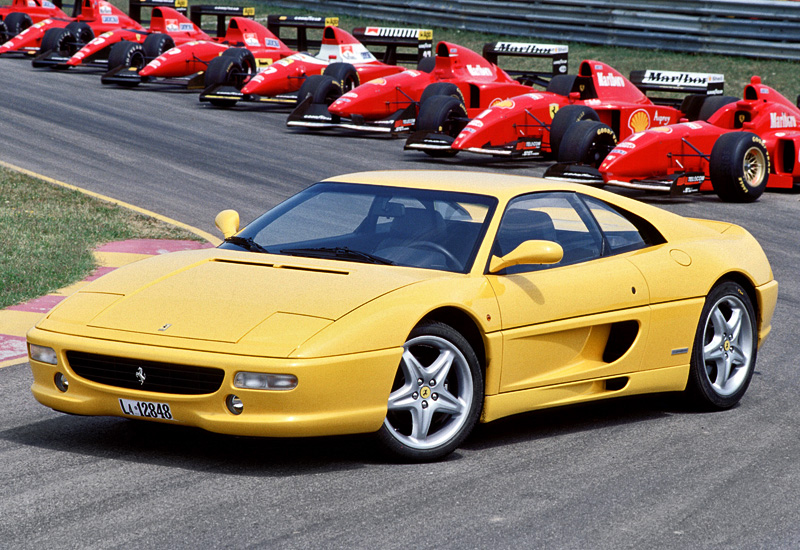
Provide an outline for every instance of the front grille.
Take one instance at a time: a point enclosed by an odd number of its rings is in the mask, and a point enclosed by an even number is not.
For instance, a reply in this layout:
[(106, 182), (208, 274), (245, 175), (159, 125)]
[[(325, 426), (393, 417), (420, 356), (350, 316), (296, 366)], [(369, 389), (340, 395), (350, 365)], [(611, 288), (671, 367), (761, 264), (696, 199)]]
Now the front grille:
[(225, 376), (222, 369), (182, 365), (100, 355), (74, 351), (68, 351), (66, 355), (72, 370), (78, 375), (91, 381), (106, 385), (143, 391), (189, 395), (213, 393), (219, 389)]

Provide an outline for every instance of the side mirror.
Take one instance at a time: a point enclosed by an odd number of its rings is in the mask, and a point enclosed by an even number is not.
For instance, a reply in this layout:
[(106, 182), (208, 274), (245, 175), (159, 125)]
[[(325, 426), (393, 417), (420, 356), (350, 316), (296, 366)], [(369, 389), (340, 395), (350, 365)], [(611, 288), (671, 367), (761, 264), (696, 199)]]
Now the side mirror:
[(234, 210), (223, 210), (215, 217), (215, 225), (222, 233), (226, 239), (234, 235), (239, 231), (240, 219), (238, 212)]
[(511, 266), (518, 265), (533, 264), (531, 265), (552, 264), (560, 262), (563, 258), (563, 248), (557, 243), (551, 241), (537, 240), (530, 240), (522, 243), (511, 252), (502, 257), (493, 256), (491, 260), (489, 269), (490, 273), (496, 273)]

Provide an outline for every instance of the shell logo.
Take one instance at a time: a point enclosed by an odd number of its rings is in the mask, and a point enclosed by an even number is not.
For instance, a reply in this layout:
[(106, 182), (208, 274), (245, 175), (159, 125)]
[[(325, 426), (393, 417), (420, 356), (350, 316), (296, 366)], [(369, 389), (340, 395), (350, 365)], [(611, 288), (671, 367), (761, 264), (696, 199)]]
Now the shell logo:
[(515, 107), (515, 102), (511, 99), (502, 99), (502, 100), (498, 98), (492, 101), (488, 107), (492, 108), (511, 109)]
[(648, 112), (642, 109), (636, 111), (629, 117), (628, 124), (629, 129), (634, 133), (638, 133), (647, 130), (650, 126), (650, 116)]

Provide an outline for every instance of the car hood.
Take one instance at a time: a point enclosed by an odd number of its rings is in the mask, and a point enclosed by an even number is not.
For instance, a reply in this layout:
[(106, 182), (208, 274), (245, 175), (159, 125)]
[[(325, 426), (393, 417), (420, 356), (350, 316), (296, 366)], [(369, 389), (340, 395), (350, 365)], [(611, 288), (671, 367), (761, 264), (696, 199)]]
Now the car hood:
[(152, 341), (149, 336), (166, 345), (169, 338), (235, 344), (240, 342), (261, 343), (269, 355), (285, 355), (305, 340), (354, 309), (386, 293), (423, 279), (438, 276), (436, 271), (391, 267), (349, 262), (259, 254), (217, 249), (170, 254), (135, 263), (104, 276), (61, 304), (40, 324), (40, 328), (63, 332), (66, 322), (74, 331), (107, 335), (114, 330), (114, 339), (129, 341)]

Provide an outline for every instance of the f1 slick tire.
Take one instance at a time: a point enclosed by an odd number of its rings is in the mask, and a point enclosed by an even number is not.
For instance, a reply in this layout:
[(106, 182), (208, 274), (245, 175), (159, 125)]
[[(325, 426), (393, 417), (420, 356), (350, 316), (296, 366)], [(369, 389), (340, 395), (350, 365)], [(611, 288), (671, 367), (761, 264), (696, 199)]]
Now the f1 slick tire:
[(34, 24), (28, 13), (14, 12), (10, 13), (4, 18), (3, 23), (6, 29), (6, 40), (9, 40)]
[(731, 96), (708, 96), (703, 102), (702, 106), (699, 111), (698, 120), (706, 121), (721, 108), (726, 105), (737, 102), (738, 98)]
[(756, 361), (758, 340), (756, 315), (750, 298), (746, 290), (736, 282), (725, 281), (713, 288), (706, 298), (697, 329), (691, 358), (690, 371), (687, 387), (687, 394), (698, 407), (704, 409), (727, 409), (738, 403), (748, 387), (752, 377)]
[(143, 43), (143, 50), (148, 62), (158, 57), (175, 46), (174, 39), (169, 35), (161, 33), (152, 33), (146, 37)]
[(430, 73), (434, 70), (436, 62), (435, 57), (424, 57), (418, 61), (416, 69), (421, 72)]
[(0, 22), (0, 44), (4, 43), (10, 39), (11, 38), (8, 33), (7, 28), (3, 21), (1, 19)]
[[(455, 138), (465, 126), (468, 121), (467, 111), (462, 100), (448, 95), (438, 95), (427, 98), (425, 102), (421, 104), (419, 114), (416, 121), (416, 128), (418, 132), (424, 131), (442, 134)], [(458, 151), (454, 149), (433, 150), (424, 148), (425, 153), (433, 157), (451, 157), (456, 155)]]
[(114, 69), (118, 67), (136, 67), (137, 71), (145, 66), (147, 62), (143, 44), (129, 41), (122, 41), (112, 45), (109, 53), (108, 62), (109, 69)]
[(383, 425), (376, 435), (383, 450), (393, 459), (408, 462), (422, 462), (438, 460), (445, 457), (459, 446), (473, 429), (480, 415), (484, 393), (483, 373), (476, 355), (468, 340), (451, 326), (438, 322), (428, 322), (418, 325), (410, 334), (404, 346), (404, 352), (388, 400), (387, 415)]
[(617, 139), (612, 129), (603, 123), (596, 121), (581, 121), (568, 127), (562, 139), (558, 153), (558, 161), (562, 163), (577, 163), (598, 168), (605, 157), (616, 147)]
[(313, 104), (329, 105), (342, 95), (341, 85), (339, 81), (328, 75), (313, 75), (306, 77), (298, 92), (297, 99), (298, 104), (302, 103), (308, 96), (311, 96)]
[(94, 39), (94, 32), (90, 26), (87, 23), (79, 21), (74, 21), (65, 26), (72, 33), (75, 38), (74, 45), (75, 49), (71, 54), (76, 52), (89, 42)]
[(338, 62), (329, 64), (321, 74), (329, 76), (338, 81), (340, 85), (343, 94), (348, 92), (360, 84), (360, 78), (357, 71), (354, 66), (348, 63), (342, 63)]
[(40, 47), (40, 52), (55, 51), (60, 52), (65, 55), (69, 54), (70, 50), (74, 50), (74, 46), (75, 38), (70, 29), (64, 28), (52, 28), (47, 30), (43, 36)]
[(711, 182), (714, 190), (721, 200), (728, 202), (753, 202), (760, 197), (767, 185), (770, 171), (769, 157), (763, 140), (753, 133), (747, 132), (733, 132), (721, 135), (712, 148), (709, 166)]
[[(228, 85), (240, 90), (248, 79), (257, 72), (257, 66), (254, 55), (250, 50), (243, 48), (230, 48), (221, 55), (215, 58), (209, 63), (205, 76), (205, 88), (217, 85)], [(231, 97), (231, 99), (209, 99), (211, 104), (218, 107), (233, 107), (239, 100)]]
[(581, 105), (568, 105), (559, 109), (554, 116), (550, 128), (549, 135), (551, 153), (554, 158), (559, 158), (559, 150), (565, 134), (569, 127), (578, 122), (586, 120), (595, 121), (599, 121), (599, 117), (594, 109)]
[(424, 89), (419, 102), (420, 106), (430, 98), (436, 96), (442, 96), (451, 97), (459, 100), (465, 105), (465, 101), (463, 95), (458, 87), (454, 83), (440, 82), (437, 82), (430, 84)]

